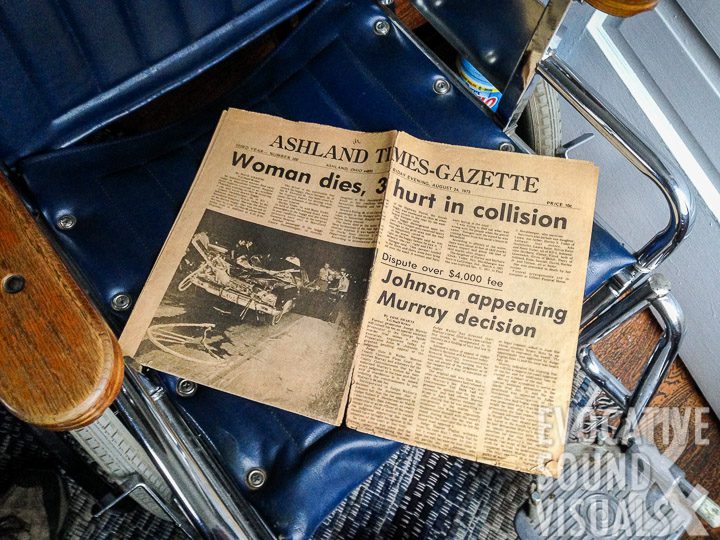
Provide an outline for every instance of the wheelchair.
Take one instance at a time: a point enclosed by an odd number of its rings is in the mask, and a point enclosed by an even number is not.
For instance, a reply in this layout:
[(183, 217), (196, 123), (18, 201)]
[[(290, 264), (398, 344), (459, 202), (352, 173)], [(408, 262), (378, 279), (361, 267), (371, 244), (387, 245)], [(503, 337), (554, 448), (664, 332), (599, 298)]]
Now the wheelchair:
[[(483, 70), (504, 95), (495, 113), (467, 90), (449, 60), (402, 23), (391, 0), (260, 0), (234, 3), (199, 0), (181, 7), (168, 0), (148, 4), (116, 2), (57, 4), (37, 0), (1, 8), (0, 55), (5, 81), (0, 92), (0, 153), (4, 175), (42, 226), (110, 328), (119, 334), (178, 212), (222, 110), (237, 107), (294, 119), (365, 131), (403, 130), (428, 140), (509, 151), (534, 152), (526, 139), (543, 152), (555, 152), (554, 127), (523, 126), (526, 104), (541, 99), (534, 112), (562, 96), (662, 192), (669, 211), (668, 225), (634, 253), (600, 223), (594, 224), (573, 399), (575, 409), (592, 408), (601, 394), (621, 412), (618, 432), (626, 439), (619, 458), (642, 446), (631, 430), (667, 373), (680, 345), (684, 317), (665, 280), (654, 272), (689, 232), (694, 207), (682, 173), (672, 171), (551, 49), (570, 0), (488, 0), (482, 3), (413, 2), (444, 43)], [(128, 496), (190, 537), (220, 538), (511, 537), (537, 537), (537, 507), (543, 496), (534, 477), (457, 459), (314, 421), (163, 374), (137, 370), (127, 358), (123, 383), (112, 406), (90, 424), (70, 431), (69, 438), (115, 484), (118, 502)], [(594, 355), (593, 344), (643, 309), (651, 309), (664, 330), (636, 389), (628, 390)], [(259, 51), (257, 66), (196, 111), (170, 111), (173, 121), (149, 131), (126, 134), (122, 130), (136, 118), (243, 50)], [(394, 522), (398, 509), (412, 507), (417, 523)], [(672, 533), (682, 530), (684, 514), (673, 521)]]

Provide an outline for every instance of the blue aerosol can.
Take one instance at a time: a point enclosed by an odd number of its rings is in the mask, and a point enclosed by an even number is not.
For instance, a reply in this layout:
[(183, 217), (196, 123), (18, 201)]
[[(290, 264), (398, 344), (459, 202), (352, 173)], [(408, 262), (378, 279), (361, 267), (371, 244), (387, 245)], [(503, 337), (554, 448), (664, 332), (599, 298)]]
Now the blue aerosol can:
[(465, 58), (459, 56), (458, 61), (458, 70), (461, 77), (466, 86), (484, 103), (493, 111), (496, 111), (502, 94), (492, 83)]

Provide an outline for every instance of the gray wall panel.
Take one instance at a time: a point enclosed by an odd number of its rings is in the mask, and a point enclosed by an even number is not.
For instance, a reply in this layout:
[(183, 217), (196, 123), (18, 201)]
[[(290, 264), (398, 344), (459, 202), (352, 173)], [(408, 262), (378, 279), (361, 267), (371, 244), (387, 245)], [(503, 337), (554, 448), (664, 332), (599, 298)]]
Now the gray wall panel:
[(720, 26), (718, 22), (720, 6), (716, 0), (677, 0), (677, 4), (680, 6), (692, 23), (704, 37), (710, 47), (712, 47), (716, 54), (720, 56)]
[[(662, 0), (660, 12), (646, 14), (624, 21), (608, 17), (602, 26), (613, 44), (650, 94), (715, 186), (720, 186), (720, 99), (717, 89), (720, 85), (717, 53), (720, 49), (720, 11), (713, 0)], [(688, 331), (680, 353), (691, 373), (716, 413), (720, 414), (720, 246), (720, 233), (717, 216), (696, 192), (697, 210), (695, 226), (690, 237), (659, 269), (673, 282), (673, 290), (686, 314)], [(600, 185), (596, 213), (633, 248), (639, 248), (663, 223), (667, 216), (656, 190), (607, 143), (598, 136), (594, 140), (577, 150), (573, 157), (592, 160), (600, 167)], [(581, 33), (574, 27), (562, 43), (559, 52), (594, 88), (629, 120), (652, 146), (663, 148), (662, 154), (671, 155), (657, 129), (657, 119), (648, 117), (607, 58), (607, 53), (587, 31)], [(564, 139), (568, 140), (591, 129), (569, 106), (563, 105)], [(582, 26), (594, 11), (586, 6), (577, 6), (569, 16), (569, 25)]]

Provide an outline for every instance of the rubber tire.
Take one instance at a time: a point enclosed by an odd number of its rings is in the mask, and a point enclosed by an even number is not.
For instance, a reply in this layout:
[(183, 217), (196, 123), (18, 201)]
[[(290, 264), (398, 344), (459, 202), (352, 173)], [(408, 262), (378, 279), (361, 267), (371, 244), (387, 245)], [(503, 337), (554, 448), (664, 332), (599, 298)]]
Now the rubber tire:
[(537, 84), (525, 110), (518, 123), (517, 134), (539, 155), (553, 156), (562, 144), (562, 123), (558, 95), (545, 80), (540, 79)]
[[(112, 411), (108, 409), (98, 420), (86, 427), (71, 431), (70, 434), (87, 455), (86, 457), (96, 464), (105, 478), (119, 486), (129, 476), (136, 473), (168, 504), (172, 501), (171, 491), (155, 467), (147, 454)], [(169, 517), (144, 490), (138, 489), (130, 495), (142, 508), (163, 519), (169, 521)]]

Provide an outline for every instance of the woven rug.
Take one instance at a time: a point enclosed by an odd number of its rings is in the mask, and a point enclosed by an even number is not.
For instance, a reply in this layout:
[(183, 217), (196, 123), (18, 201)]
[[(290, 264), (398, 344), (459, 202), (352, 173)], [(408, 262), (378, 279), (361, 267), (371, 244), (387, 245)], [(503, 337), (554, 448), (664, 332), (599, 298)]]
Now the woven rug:
[[(404, 445), (389, 461), (352, 493), (322, 524), (314, 535), (315, 540), (356, 539), (504, 539), (517, 538), (513, 523), (517, 511), (528, 498), (534, 476), (481, 464)], [(573, 426), (578, 415), (593, 405), (598, 393), (597, 387), (578, 369), (573, 382), (573, 398), (570, 405), (569, 425)]]
[(527, 499), (533, 476), (497, 468), (404, 445), (392, 458), (343, 502), (323, 523), (314, 536), (318, 540), (344, 539), (413, 538), (433, 539), (456, 538), (503, 539), (516, 537), (513, 526), (513, 519), (520, 505)]
[[(512, 520), (520, 507), (527, 499), (534, 476), (477, 463), (404, 445), (395, 455), (354, 491), (326, 518), (314, 535), (314, 540), (415, 539), (503, 539), (516, 538)], [(167, 522), (139, 509), (127, 512), (110, 511), (98, 518), (91, 517), (97, 501), (61, 470), (67, 489), (68, 510), (60, 536), (62, 540), (97, 539), (175, 539), (184, 537)], [(11, 471), (48, 466), (49, 457), (36, 440), (31, 430), (0, 407), (0, 492)], [(597, 387), (577, 373), (573, 385), (570, 424), (579, 412), (590, 406), (597, 395)]]
[[(57, 538), (61, 540), (108, 540), (112, 539), (165, 540), (184, 538), (172, 525), (140, 509), (124, 512), (110, 510), (98, 518), (93, 518), (92, 514), (97, 503), (95, 499), (62, 470), (55, 467), (47, 452), (43, 449), (30, 429), (11, 415), (4, 407), (0, 406), (0, 495), (12, 485), (15, 474), (21, 474), (25, 471), (42, 469), (57, 470), (65, 486), (65, 504), (66, 512)], [(0, 519), (11, 513), (0, 505)], [(0, 535), (1, 540), (12, 540), (13, 536)]]

